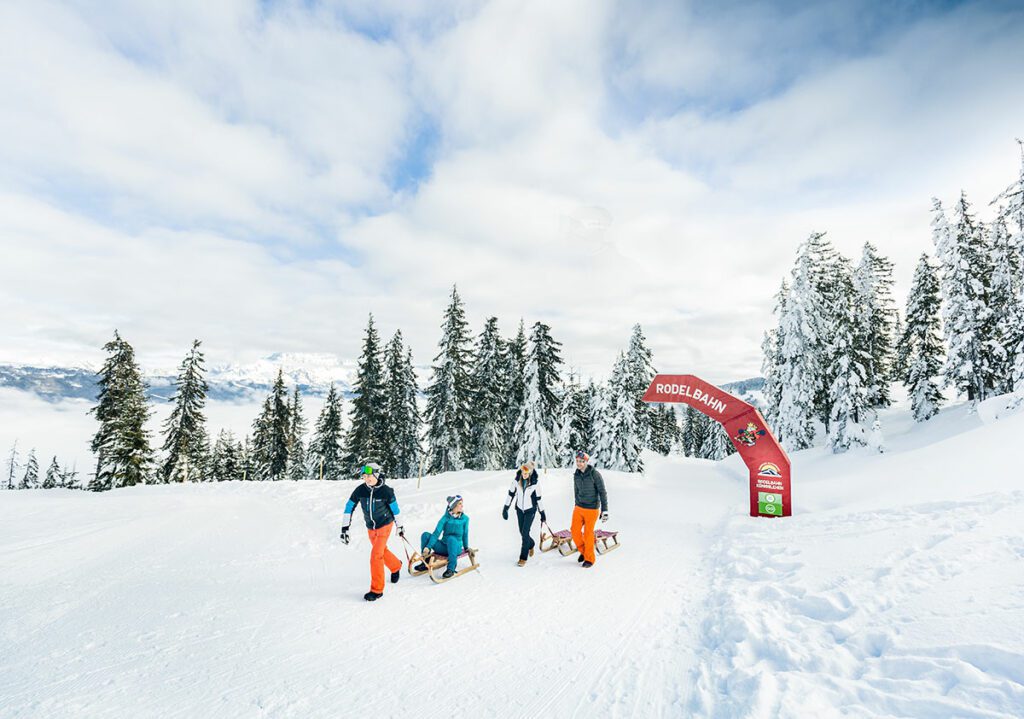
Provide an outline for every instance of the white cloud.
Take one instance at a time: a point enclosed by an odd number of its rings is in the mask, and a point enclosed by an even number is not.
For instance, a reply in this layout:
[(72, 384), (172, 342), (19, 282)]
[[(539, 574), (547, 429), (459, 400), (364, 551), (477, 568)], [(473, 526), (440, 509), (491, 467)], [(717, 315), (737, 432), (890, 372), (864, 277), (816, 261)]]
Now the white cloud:
[[(400, 326), (423, 364), (434, 355), (440, 316), (453, 282), (466, 299), (474, 331), (493, 313), (511, 334), (519, 318), (547, 320), (574, 365), (604, 375), (634, 322), (643, 322), (660, 366), (727, 380), (758, 372), (760, 335), (770, 321), (771, 299), (798, 243), (812, 230), (827, 230), (849, 255), (869, 238), (895, 259), (904, 289), (918, 253), (927, 248), (929, 196), (951, 196), (962, 184), (982, 207), (1016, 173), (1015, 135), (1021, 135), (1022, 15), (975, 5), (916, 18), (851, 10), (827, 20), (823, 10), (700, 13), (672, 2), (645, 7), (607, 2), (494, 2), (446, 6), (347, 4), (336, 8), (285, 3), (261, 10), (253, 3), (95, 4), (88, 11), (43, 3), (10, 5), (0, 19), (0, 91), (17, 100), (0, 110), (0, 190), (10, 211), (0, 214), (0, 242), (9, 261), (0, 266), (0, 291), (14, 314), (0, 322), (7, 354), (96, 352), (116, 324), (147, 355), (166, 361), (199, 335), (215, 361), (243, 359), (276, 350), (357, 353), (367, 312), (373, 311), (385, 337)], [(429, 173), (415, 189), (393, 190), (388, 180), (422, 121), (439, 128)]]

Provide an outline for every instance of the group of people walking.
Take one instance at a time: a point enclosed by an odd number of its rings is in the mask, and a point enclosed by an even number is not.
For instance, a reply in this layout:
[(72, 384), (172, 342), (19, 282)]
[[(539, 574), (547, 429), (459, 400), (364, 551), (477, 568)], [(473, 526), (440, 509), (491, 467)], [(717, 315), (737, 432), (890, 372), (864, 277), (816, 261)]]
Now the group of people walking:
[[(355, 489), (346, 504), (341, 532), (342, 542), (349, 544), (352, 515), (357, 506), (361, 507), (371, 544), (370, 567), (370, 590), (363, 596), (368, 602), (382, 598), (386, 580), (385, 567), (389, 571), (391, 584), (399, 581), (403, 562), (386, 547), (393, 528), (405, 542), (404, 528), (399, 520), (400, 510), (393, 488), (386, 484), (379, 465), (372, 462), (365, 464), (360, 472), (364, 483)], [(574, 494), (575, 505), (572, 516), (571, 531), (573, 539), (580, 552), (578, 560), (584, 568), (591, 568), (595, 561), (595, 529), (597, 520), (608, 521), (608, 499), (603, 477), (590, 462), (589, 454), (582, 450), (575, 453)], [(518, 468), (502, 510), (502, 518), (508, 521), (510, 508), (514, 505), (521, 542), (518, 566), (523, 567), (533, 555), (536, 544), (532, 536), (531, 528), (538, 513), (542, 525), (547, 524), (538, 475), (533, 462), (527, 462)], [(469, 548), (469, 518), (464, 512), (464, 501), (461, 494), (447, 497), (446, 510), (432, 532), (422, 532), (420, 544), (422, 556), (432, 554), (447, 557), (447, 567), (442, 577), (447, 579), (454, 575), (459, 556)], [(417, 570), (424, 570), (426, 566), (420, 565)]]

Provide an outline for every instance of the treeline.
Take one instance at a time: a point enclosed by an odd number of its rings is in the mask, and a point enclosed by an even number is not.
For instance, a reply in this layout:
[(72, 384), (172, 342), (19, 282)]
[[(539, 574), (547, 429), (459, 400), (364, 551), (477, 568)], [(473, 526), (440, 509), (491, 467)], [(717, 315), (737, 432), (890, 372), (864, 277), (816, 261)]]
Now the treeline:
[(510, 469), (530, 459), (542, 467), (569, 467), (576, 449), (586, 449), (601, 467), (641, 472), (643, 450), (719, 459), (734, 451), (720, 425), (694, 410), (678, 413), (670, 406), (649, 406), (640, 400), (656, 371), (640, 325), (634, 327), (627, 349), (619, 354), (606, 383), (582, 382), (576, 372), (565, 372), (560, 346), (548, 325), (536, 321), (528, 333), (521, 320), (514, 336), (502, 336), (497, 317), (488, 318), (474, 339), (470, 333), (462, 300), (454, 287), (444, 317), (429, 384), (420, 391), (411, 352), (399, 330), (383, 345), (372, 315), (368, 321), (348, 408), (334, 386), (329, 387), (322, 410), (310, 427), (298, 386), (288, 390), (281, 370), (247, 436), (240, 438), (223, 428), (211, 439), (205, 414), (207, 391), (205, 358), (197, 339), (182, 362), (174, 386), (172, 411), (162, 426), (162, 449), (157, 453), (146, 425), (153, 412), (146, 397), (146, 385), (132, 346), (117, 333), (104, 347), (107, 357), (99, 373), (98, 403), (91, 411), (99, 425), (91, 445), (97, 464), (85, 488), (96, 491), (138, 484), (238, 480), (352, 479), (364, 462), (377, 461), (391, 477), (407, 477), (466, 469), (489, 470)]
[(790, 278), (782, 283), (775, 309), (778, 325), (766, 333), (763, 344), (766, 405), (766, 417), (784, 446), (793, 451), (811, 446), (822, 432), (835, 453), (863, 444), (884, 448), (877, 411), (891, 405), (891, 386), (898, 381), (907, 387), (915, 419), (922, 422), (937, 414), (943, 401), (942, 388), (952, 388), (973, 404), (997, 395), (1015, 393), (1015, 404), (1024, 396), (1024, 144), (1018, 179), (989, 204), (996, 209), (988, 223), (977, 218), (964, 192), (948, 214), (939, 200), (933, 200), (931, 228), (935, 257), (921, 254), (902, 318), (892, 297), (892, 263), (867, 242), (856, 266), (838, 252), (823, 233), (814, 233), (800, 246)]

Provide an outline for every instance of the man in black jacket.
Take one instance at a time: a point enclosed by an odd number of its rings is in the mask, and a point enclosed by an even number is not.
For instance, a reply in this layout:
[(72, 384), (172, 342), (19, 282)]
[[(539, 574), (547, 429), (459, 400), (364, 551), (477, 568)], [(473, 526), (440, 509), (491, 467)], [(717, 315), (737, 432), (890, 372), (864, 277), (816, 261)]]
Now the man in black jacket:
[(589, 455), (582, 450), (575, 453), (576, 469), (574, 476), (574, 487), (575, 505), (572, 517), (571, 529), (573, 540), (580, 552), (579, 560), (584, 568), (592, 567), (595, 560), (595, 541), (594, 530), (599, 513), (603, 523), (608, 520), (608, 505), (606, 491), (602, 475), (589, 463)]
[(397, 525), (399, 536), (404, 537), (404, 529), (398, 522), (399, 509), (393, 488), (385, 484), (379, 465), (371, 462), (363, 466), (361, 473), (364, 483), (355, 489), (345, 507), (341, 538), (346, 545), (349, 541), (349, 529), (354, 509), (357, 505), (361, 506), (372, 548), (370, 557), (371, 577), (370, 591), (363, 598), (371, 602), (382, 597), (385, 583), (384, 566), (387, 565), (392, 583), (398, 583), (402, 562), (386, 546), (393, 526)]

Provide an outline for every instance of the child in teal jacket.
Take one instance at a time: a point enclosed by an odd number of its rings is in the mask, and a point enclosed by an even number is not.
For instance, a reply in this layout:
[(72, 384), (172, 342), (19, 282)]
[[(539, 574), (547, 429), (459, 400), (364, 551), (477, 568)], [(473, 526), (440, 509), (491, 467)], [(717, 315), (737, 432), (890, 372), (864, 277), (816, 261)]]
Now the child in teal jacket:
[(434, 532), (424, 532), (421, 536), (421, 551), (429, 550), (438, 555), (447, 556), (448, 560), (447, 570), (442, 576), (446, 579), (455, 573), (458, 558), (462, 551), (469, 548), (469, 540), (468, 529), (469, 517), (463, 513), (463, 501), (461, 495), (447, 497), (447, 510), (438, 523)]

